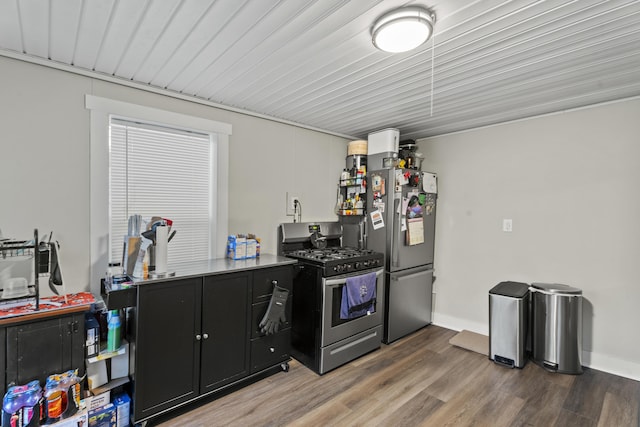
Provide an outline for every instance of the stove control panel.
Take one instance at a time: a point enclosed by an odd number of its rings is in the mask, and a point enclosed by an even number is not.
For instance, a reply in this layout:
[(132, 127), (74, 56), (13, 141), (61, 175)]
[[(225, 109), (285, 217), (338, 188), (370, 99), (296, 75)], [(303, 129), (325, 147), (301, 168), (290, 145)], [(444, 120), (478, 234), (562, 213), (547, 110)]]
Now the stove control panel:
[(383, 265), (382, 259), (376, 259), (367, 259), (359, 261), (350, 262), (346, 262), (332, 265), (329, 269), (334, 273), (346, 273), (380, 267)]

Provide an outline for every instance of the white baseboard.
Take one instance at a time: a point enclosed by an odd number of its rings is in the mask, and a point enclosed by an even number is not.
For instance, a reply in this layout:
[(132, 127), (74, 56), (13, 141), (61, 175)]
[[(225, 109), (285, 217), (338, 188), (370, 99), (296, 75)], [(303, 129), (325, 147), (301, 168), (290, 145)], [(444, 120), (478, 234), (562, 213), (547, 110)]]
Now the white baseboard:
[[(582, 356), (582, 365), (594, 369), (635, 380), (640, 382), (640, 363), (633, 362), (594, 352), (583, 351)], [(433, 313), (433, 324), (438, 326), (457, 331), (466, 330), (489, 336), (489, 328), (487, 324), (454, 317), (437, 313)]]
[(640, 364), (635, 362), (624, 360), (607, 355), (584, 351), (582, 353), (582, 363), (583, 365), (591, 368), (638, 381), (640, 381)]
[(487, 324), (471, 321), (467, 319), (462, 319), (437, 313), (433, 313), (433, 317), (432, 324), (456, 331), (466, 330), (488, 336), (489, 329)]

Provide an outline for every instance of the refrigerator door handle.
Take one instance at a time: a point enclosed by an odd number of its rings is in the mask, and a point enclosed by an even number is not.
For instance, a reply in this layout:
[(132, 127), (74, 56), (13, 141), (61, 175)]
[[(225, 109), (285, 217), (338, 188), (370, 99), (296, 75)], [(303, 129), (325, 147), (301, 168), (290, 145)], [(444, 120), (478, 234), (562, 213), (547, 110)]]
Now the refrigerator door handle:
[(398, 281), (412, 278), (420, 275), (424, 275), (424, 274), (429, 272), (433, 272), (433, 269), (429, 268), (430, 269), (421, 270), (421, 271), (406, 275), (400, 276), (393, 276), (392, 275), (391, 280), (396, 281)]
[(402, 221), (403, 216), (401, 212), (398, 212), (401, 200), (402, 199), (394, 198), (394, 205), (393, 212), (395, 213), (394, 218), (397, 222), (397, 224), (394, 224), (395, 235), (391, 237), (391, 263), (392, 267), (399, 267), (399, 253), (400, 237)]

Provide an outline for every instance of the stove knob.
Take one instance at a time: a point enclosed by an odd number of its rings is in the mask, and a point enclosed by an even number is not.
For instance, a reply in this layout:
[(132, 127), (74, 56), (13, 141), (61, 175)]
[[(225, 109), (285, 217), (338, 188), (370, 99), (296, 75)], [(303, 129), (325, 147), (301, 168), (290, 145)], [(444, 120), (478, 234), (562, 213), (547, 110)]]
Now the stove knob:
[(362, 265), (362, 263), (358, 262), (355, 263), (355, 268), (358, 269), (360, 269)]
[(338, 266), (334, 266), (333, 269), (334, 272), (338, 272), (339, 271)]

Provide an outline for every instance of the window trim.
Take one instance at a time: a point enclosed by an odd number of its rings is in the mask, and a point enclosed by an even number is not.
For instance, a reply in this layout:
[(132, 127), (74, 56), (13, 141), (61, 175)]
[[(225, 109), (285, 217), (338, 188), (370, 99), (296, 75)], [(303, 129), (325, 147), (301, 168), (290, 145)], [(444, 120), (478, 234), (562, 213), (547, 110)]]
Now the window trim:
[(212, 213), (215, 226), (216, 241), (212, 246), (212, 258), (223, 256), (228, 232), (228, 181), (229, 137), (233, 131), (230, 124), (141, 105), (99, 97), (87, 94), (85, 98), (85, 108), (90, 110), (90, 255), (91, 262), (90, 273), (90, 289), (98, 295), (100, 291), (100, 279), (103, 278), (108, 268), (109, 228), (109, 127), (111, 115), (142, 120), (153, 124), (174, 126), (209, 133), (216, 133), (218, 139), (217, 152), (213, 153), (217, 175), (217, 186), (213, 190), (218, 209)]

